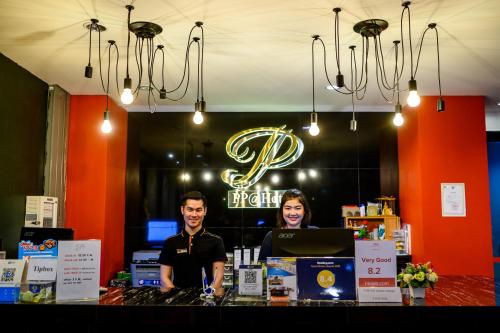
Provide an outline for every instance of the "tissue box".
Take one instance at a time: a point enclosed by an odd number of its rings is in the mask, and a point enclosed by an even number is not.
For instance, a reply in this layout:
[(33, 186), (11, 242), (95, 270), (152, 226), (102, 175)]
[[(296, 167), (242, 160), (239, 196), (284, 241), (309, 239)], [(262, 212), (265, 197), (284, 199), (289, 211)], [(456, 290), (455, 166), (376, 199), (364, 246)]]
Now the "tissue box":
[(47, 303), (53, 301), (55, 294), (55, 281), (29, 281), (21, 284), (19, 296), (19, 301), (25, 303)]

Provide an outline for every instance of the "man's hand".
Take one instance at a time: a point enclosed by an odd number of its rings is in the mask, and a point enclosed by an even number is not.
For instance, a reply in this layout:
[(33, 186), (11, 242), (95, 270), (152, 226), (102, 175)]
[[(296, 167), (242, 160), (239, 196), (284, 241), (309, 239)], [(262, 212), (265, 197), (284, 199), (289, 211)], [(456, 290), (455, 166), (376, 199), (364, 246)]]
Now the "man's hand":
[(218, 288), (214, 288), (215, 290), (214, 295), (217, 296), (224, 296), (225, 293), (225, 289), (222, 287)]
[(163, 292), (168, 292), (174, 288), (176, 287), (172, 284), (168, 284), (170, 285), (161, 286), (160, 291)]

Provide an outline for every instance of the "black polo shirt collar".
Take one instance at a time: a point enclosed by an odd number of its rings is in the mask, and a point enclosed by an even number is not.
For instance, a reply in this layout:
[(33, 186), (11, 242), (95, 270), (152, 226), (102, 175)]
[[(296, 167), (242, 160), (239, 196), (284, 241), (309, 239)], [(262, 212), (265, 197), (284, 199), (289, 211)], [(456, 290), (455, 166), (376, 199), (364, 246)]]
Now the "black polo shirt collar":
[(202, 236), (206, 233), (206, 230), (203, 226), (202, 228), (195, 233), (196, 234), (191, 235), (184, 229), (182, 229), (181, 234), (184, 237), (190, 237), (190, 235), (193, 239), (198, 238)]

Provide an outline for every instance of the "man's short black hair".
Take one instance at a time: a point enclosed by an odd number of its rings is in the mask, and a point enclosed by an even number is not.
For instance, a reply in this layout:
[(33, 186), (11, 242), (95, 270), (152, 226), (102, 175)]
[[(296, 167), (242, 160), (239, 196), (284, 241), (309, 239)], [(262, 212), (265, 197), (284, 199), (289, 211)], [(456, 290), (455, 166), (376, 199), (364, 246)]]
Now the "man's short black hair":
[(203, 202), (203, 206), (206, 207), (207, 207), (207, 199), (201, 192), (197, 191), (192, 191), (185, 193), (181, 198), (181, 206), (185, 206), (187, 201), (187, 200), (191, 199), (192, 200), (202, 200)]

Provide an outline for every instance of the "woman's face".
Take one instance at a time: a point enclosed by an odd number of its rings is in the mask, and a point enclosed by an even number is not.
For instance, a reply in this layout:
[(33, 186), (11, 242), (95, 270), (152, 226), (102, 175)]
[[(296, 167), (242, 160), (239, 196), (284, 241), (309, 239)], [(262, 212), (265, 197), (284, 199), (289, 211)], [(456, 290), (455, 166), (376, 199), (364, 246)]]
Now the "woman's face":
[(303, 206), (300, 202), (298, 198), (294, 198), (286, 201), (283, 207), (283, 218), (286, 223), (286, 228), (293, 229), (300, 228), (301, 222), (304, 216), (305, 211)]

